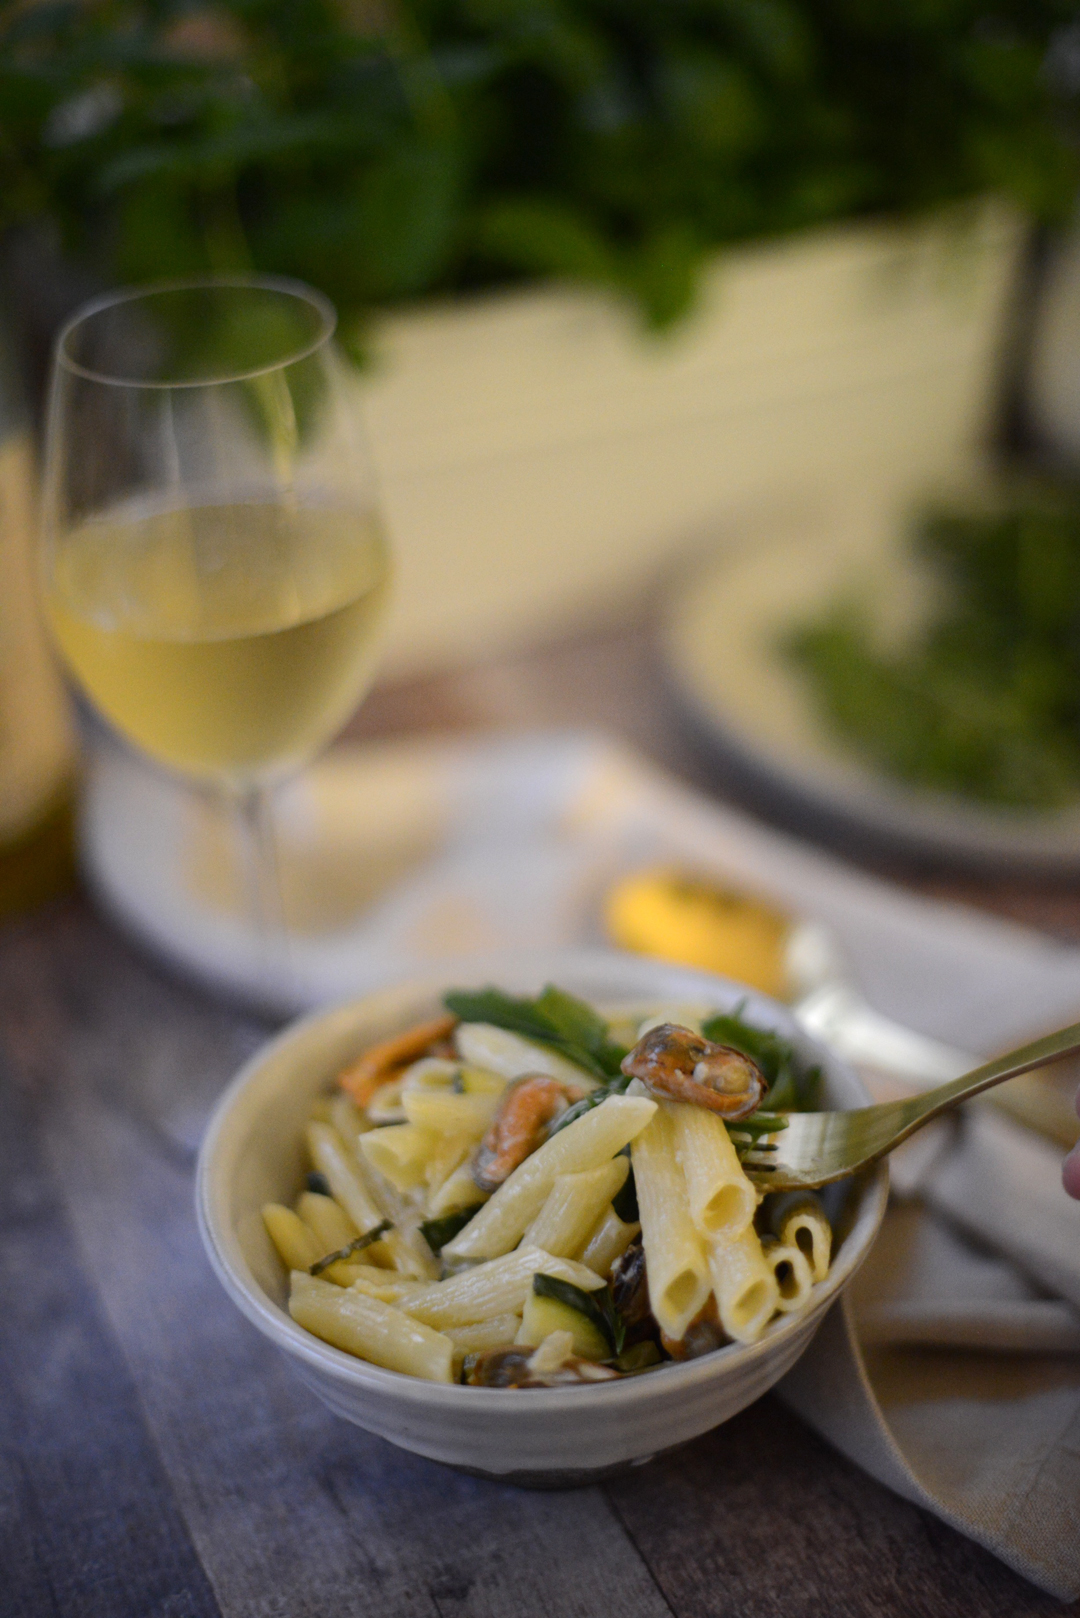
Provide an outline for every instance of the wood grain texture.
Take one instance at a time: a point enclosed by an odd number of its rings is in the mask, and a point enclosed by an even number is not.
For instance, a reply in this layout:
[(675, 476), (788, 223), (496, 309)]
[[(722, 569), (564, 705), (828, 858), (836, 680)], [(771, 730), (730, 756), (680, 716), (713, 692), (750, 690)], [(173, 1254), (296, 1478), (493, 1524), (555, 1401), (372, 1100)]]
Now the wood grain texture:
[(217, 1618), (219, 1611), (141, 1412), (132, 1379), (82, 1271), (69, 1222), (42, 1158), (31, 1099), (17, 1089), (10, 1072), (0, 1071), (0, 1602), (5, 1618), (39, 1618), (76, 1612), (106, 1618)]
[[(50, 1156), (106, 1314), (135, 1376), (150, 1429), (224, 1613), (294, 1618), (330, 1614), (401, 1618), (553, 1614), (583, 1618), (612, 1609), (635, 1618), (666, 1618), (669, 1610), (600, 1491), (532, 1496), (458, 1475), (399, 1452), (331, 1416), (295, 1379), (285, 1360), (238, 1316), (215, 1281), (201, 1252), (193, 1217), (191, 1130), (254, 1033), (158, 977), (86, 914), (67, 918), (54, 954), (28, 938), (12, 952), (0, 951), (0, 1013), (25, 1050), (52, 1046), (48, 1140)], [(72, 1025), (64, 1038), (57, 1010), (64, 1001)]]
[(752, 1614), (759, 1618), (879, 1618), (895, 1614), (956, 1618), (1039, 1618), (1073, 1612), (1007, 1570), (989, 1554), (881, 1486), (824, 1443), (770, 1395), (720, 1429), (637, 1475), (631, 1474), (606, 1485), (608, 1495), (673, 1609), (683, 1618), (716, 1618), (716, 1614)]

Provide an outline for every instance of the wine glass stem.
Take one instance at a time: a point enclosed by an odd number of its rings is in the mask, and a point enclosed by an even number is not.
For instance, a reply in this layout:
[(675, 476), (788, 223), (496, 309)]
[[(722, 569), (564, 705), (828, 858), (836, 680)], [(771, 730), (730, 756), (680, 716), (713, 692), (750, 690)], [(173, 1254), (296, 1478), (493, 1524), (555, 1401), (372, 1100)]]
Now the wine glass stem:
[(235, 796), (245, 872), (248, 911), (257, 938), (259, 973), (263, 988), (268, 991), (281, 988), (281, 977), (287, 966), (286, 931), (271, 793), (266, 786), (255, 784), (239, 788)]

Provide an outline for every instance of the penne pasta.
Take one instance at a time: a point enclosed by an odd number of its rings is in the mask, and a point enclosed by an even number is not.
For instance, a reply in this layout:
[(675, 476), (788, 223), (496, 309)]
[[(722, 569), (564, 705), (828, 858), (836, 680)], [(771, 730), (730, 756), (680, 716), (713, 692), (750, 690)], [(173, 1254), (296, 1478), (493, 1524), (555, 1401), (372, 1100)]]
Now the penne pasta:
[(535, 1248), (520, 1248), (515, 1252), (469, 1269), (444, 1281), (422, 1288), (411, 1289), (401, 1297), (401, 1308), (427, 1324), (439, 1328), (463, 1326), (521, 1310), (536, 1273), (544, 1273), (572, 1283), (587, 1291), (602, 1286), (600, 1278), (580, 1264), (553, 1256)]
[(328, 1121), (337, 1131), (347, 1146), (352, 1146), (360, 1133), (367, 1131), (371, 1126), (364, 1113), (354, 1105), (349, 1096), (339, 1092), (331, 1099)]
[(289, 1311), (296, 1323), (334, 1346), (383, 1367), (430, 1380), (451, 1382), (454, 1346), (449, 1338), (386, 1303), (353, 1290), (344, 1290), (301, 1272), (293, 1272)]
[(430, 1217), (439, 1218), (454, 1212), (485, 1203), (489, 1200), (490, 1193), (479, 1190), (471, 1171), (471, 1149), (462, 1163), (450, 1173), (438, 1190), (429, 1198), (428, 1213)]
[(512, 1343), (516, 1340), (521, 1323), (520, 1314), (508, 1312), (487, 1320), (464, 1326), (446, 1328), (445, 1333), (454, 1345), (455, 1358)]
[[(429, 1211), (433, 1211), (430, 1206), (431, 1199), (463, 1164), (467, 1167), (471, 1160), (476, 1144), (474, 1137), (449, 1134), (439, 1137), (436, 1147), (425, 1167), (425, 1181), (428, 1191)], [(477, 1189), (477, 1201), (481, 1197)]]
[(778, 1306), (779, 1290), (774, 1271), (766, 1260), (756, 1231), (751, 1225), (736, 1239), (721, 1238), (709, 1245), (709, 1265), (721, 1324), (729, 1337), (738, 1342), (751, 1343), (757, 1340)]
[(261, 1210), (266, 1229), (287, 1271), (309, 1269), (323, 1254), (318, 1238), (293, 1210), (279, 1204), (267, 1203)]
[(612, 1096), (553, 1135), (509, 1176), (470, 1223), (444, 1250), (445, 1255), (463, 1258), (495, 1258), (513, 1248), (540, 1210), (558, 1174), (583, 1171), (609, 1161), (640, 1133), (656, 1112), (657, 1103), (643, 1096)]
[(426, 1166), (439, 1145), (438, 1134), (415, 1123), (407, 1122), (370, 1130), (359, 1137), (358, 1146), (360, 1156), (400, 1192), (409, 1191), (425, 1183)]
[[(314, 1122), (308, 1125), (308, 1147), (314, 1165), (325, 1177), (335, 1198), (361, 1232), (372, 1229), (386, 1217), (394, 1217), (376, 1203), (355, 1159), (351, 1160), (340, 1137), (332, 1127), (322, 1123)], [(406, 1274), (422, 1277), (431, 1273), (431, 1267), (423, 1262), (398, 1228), (386, 1233), (378, 1244), (366, 1250), (369, 1262), (384, 1253), (395, 1268)]]
[(810, 1299), (813, 1283), (811, 1267), (806, 1255), (795, 1245), (782, 1243), (773, 1237), (762, 1237), (762, 1252), (772, 1270), (778, 1286), (777, 1309), (783, 1313), (797, 1312), (806, 1307)]
[(370, 1125), (377, 1127), (407, 1121), (401, 1102), (401, 1093), (404, 1080), (401, 1075), (380, 1085), (375, 1091), (371, 1101), (366, 1109), (367, 1120)]
[[(319, 1259), (344, 1248), (355, 1238), (361, 1234), (340, 1206), (333, 1199), (317, 1193), (304, 1192), (298, 1201), (297, 1212), (314, 1235), (319, 1249)], [(317, 1271), (322, 1278), (342, 1286), (352, 1285), (358, 1265), (346, 1258)], [(296, 1264), (294, 1268), (309, 1267)]]
[(321, 1246), (321, 1255), (342, 1248), (362, 1233), (358, 1229), (342, 1208), (333, 1198), (316, 1193), (305, 1191), (298, 1200), (297, 1212), (306, 1225), (311, 1229)]
[(578, 1257), (580, 1261), (600, 1276), (606, 1278), (615, 1262), (623, 1254), (640, 1231), (640, 1222), (624, 1222), (610, 1205), (603, 1212)]
[(831, 1259), (832, 1231), (820, 1199), (811, 1192), (795, 1191), (775, 1198), (769, 1206), (769, 1224), (773, 1232), (782, 1243), (798, 1247), (810, 1265), (813, 1282), (821, 1281), (827, 1275)]
[(685, 1103), (668, 1103), (664, 1105), (673, 1122), (675, 1150), (685, 1178), (690, 1215), (698, 1230), (707, 1238), (738, 1235), (751, 1224), (757, 1207), (757, 1193), (741, 1166), (733, 1143), (720, 1117), (700, 1107)]
[(536, 1044), (508, 1030), (481, 1023), (462, 1023), (457, 1027), (454, 1037), (457, 1050), (467, 1063), (493, 1072), (510, 1081), (528, 1074), (542, 1073), (578, 1087), (585, 1093), (595, 1089), (598, 1081), (585, 1071), (550, 1049)]
[(638, 1203), (649, 1281), (649, 1296), (654, 1317), (664, 1333), (675, 1341), (681, 1339), (689, 1323), (705, 1305), (712, 1287), (704, 1244), (688, 1212), (685, 1179), (675, 1154), (674, 1128), (670, 1114), (671, 1103), (662, 1103), (647, 1126), (632, 1142), (632, 1156)]
[[(267, 1203), (263, 1223), (291, 1277), (293, 1319), (324, 1340), (373, 1363), (443, 1382), (457, 1375), (476, 1387), (535, 1386), (545, 1378), (521, 1352), (541, 1343), (560, 1385), (635, 1373), (665, 1361), (706, 1353), (725, 1339), (753, 1344), (774, 1316), (805, 1309), (830, 1262), (832, 1233), (817, 1196), (768, 1196), (756, 1221), (759, 1194), (744, 1171), (723, 1119), (694, 1100), (694, 1076), (703, 1046), (680, 1031), (711, 1026), (712, 1007), (662, 1004), (642, 1023), (640, 1009), (604, 1014), (550, 984), (533, 1002), (496, 989), (448, 992), (447, 1001), (492, 1023), (439, 1018), (362, 1051), (346, 1074), (347, 1088), (313, 1103), (307, 1135), (314, 1175), (291, 1208)], [(628, 1083), (615, 1077), (627, 1046), (661, 1021), (675, 1024), (664, 1040), (672, 1071)], [(555, 1078), (565, 1096), (593, 1094), (570, 1122), (550, 1121)], [(510, 1086), (530, 1073), (542, 1081), (504, 1103)], [(633, 1347), (603, 1370), (629, 1331)], [(795, 1065), (798, 1054), (775, 1035), (783, 1060)], [(481, 1191), (474, 1178), (479, 1165), (495, 1192)], [(573, 1289), (600, 1294), (597, 1306)], [(738, 1030), (741, 1008), (724, 1025)]]
[(584, 1244), (602, 1211), (623, 1186), (629, 1173), (629, 1159), (620, 1155), (590, 1170), (558, 1175), (542, 1207), (522, 1238), (523, 1245), (541, 1248), (555, 1256), (572, 1257)]
[(424, 1088), (404, 1091), (401, 1100), (406, 1119), (412, 1124), (438, 1132), (469, 1136), (475, 1141), (481, 1138), (492, 1121), (499, 1104), (500, 1092), (455, 1093), (447, 1089)]

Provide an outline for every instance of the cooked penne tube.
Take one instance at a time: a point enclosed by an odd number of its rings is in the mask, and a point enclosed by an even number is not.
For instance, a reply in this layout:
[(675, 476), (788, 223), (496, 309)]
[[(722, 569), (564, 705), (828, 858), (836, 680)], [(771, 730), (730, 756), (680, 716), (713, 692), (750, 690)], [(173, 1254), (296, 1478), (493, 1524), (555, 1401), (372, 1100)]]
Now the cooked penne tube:
[(720, 1117), (698, 1106), (685, 1103), (668, 1103), (664, 1106), (673, 1122), (676, 1154), (685, 1177), (690, 1215), (698, 1230), (707, 1238), (738, 1235), (752, 1223), (757, 1204), (757, 1193), (741, 1166), (733, 1143)]
[(454, 1033), (456, 1049), (467, 1063), (493, 1072), (511, 1081), (527, 1074), (542, 1073), (574, 1085), (587, 1092), (596, 1088), (598, 1080), (551, 1049), (536, 1044), (508, 1030), (481, 1023), (461, 1023)]
[(261, 1210), (266, 1229), (287, 1271), (309, 1269), (325, 1252), (315, 1234), (294, 1211), (280, 1204), (268, 1203)]
[(520, 1314), (509, 1312), (471, 1325), (446, 1328), (445, 1334), (454, 1345), (456, 1358), (469, 1353), (475, 1353), (514, 1342), (521, 1324)]
[[(664, 1097), (637, 1078), (625, 1085), (601, 1083), (623, 1051), (662, 1021), (699, 1032), (716, 1010), (711, 1004), (637, 1001), (595, 1009), (551, 984), (533, 1001), (497, 989), (448, 991), (445, 1000), (492, 1022), (459, 1022), (453, 1014), (372, 1047), (354, 1062), (337, 1093), (315, 1100), (307, 1133), (314, 1174), (292, 1208), (267, 1204), (265, 1226), (292, 1278), (292, 1317), (325, 1340), (378, 1364), (442, 1381), (468, 1373), (469, 1383), (497, 1387), (521, 1383), (522, 1345), (540, 1345), (522, 1385), (597, 1380), (712, 1351), (726, 1340), (754, 1344), (773, 1318), (807, 1308), (831, 1262), (832, 1234), (822, 1204), (812, 1193), (762, 1196), (744, 1171), (725, 1121), (708, 1108)], [(681, 1082), (697, 1072), (699, 1045), (676, 1038), (667, 1053)], [(566, 1121), (550, 1114), (572, 1087), (590, 1099)], [(775, 1034), (777, 1058), (798, 1067), (798, 1053)], [(633, 1345), (613, 1363), (614, 1345), (624, 1340), (618, 1309)], [(636, 1328), (647, 1308), (654, 1317), (643, 1340)], [(672, 1080), (672, 1093), (696, 1098), (697, 1090)], [(600, 1294), (599, 1310), (574, 1288)], [(741, 1005), (731, 1017), (734, 1040), (744, 1012)], [(509, 1087), (530, 1075), (536, 1080), (509, 1094)]]
[(363, 1111), (357, 1108), (347, 1095), (339, 1092), (331, 1098), (329, 1120), (348, 1147), (354, 1145), (358, 1135), (368, 1130), (371, 1126)]
[(470, 1149), (465, 1159), (430, 1196), (427, 1210), (429, 1217), (437, 1218), (489, 1201), (490, 1193), (479, 1190), (471, 1171), (472, 1153)]
[[(308, 1125), (307, 1135), (309, 1150), (314, 1165), (325, 1177), (335, 1198), (362, 1233), (373, 1228), (388, 1214), (374, 1200), (355, 1160), (351, 1161), (341, 1138), (332, 1127), (322, 1123), (314, 1122)], [(368, 1261), (379, 1255), (377, 1249), (381, 1248), (396, 1268), (409, 1275), (422, 1277), (433, 1272), (425, 1265), (400, 1230), (394, 1229), (386, 1233), (378, 1244), (366, 1250)]]
[(553, 1256), (535, 1248), (519, 1248), (515, 1252), (476, 1266), (444, 1281), (410, 1290), (401, 1297), (400, 1307), (414, 1317), (440, 1329), (468, 1325), (510, 1312), (521, 1312), (535, 1273), (544, 1273), (572, 1283), (588, 1291), (603, 1285), (600, 1278), (580, 1264)]
[[(428, 1190), (428, 1202), (463, 1164), (468, 1164), (476, 1147), (476, 1137), (448, 1134), (439, 1137), (437, 1144), (425, 1167), (425, 1180)], [(429, 1214), (433, 1211), (428, 1205)]]
[(377, 1088), (366, 1110), (367, 1122), (376, 1127), (407, 1121), (401, 1102), (401, 1093), (404, 1080), (401, 1075), (384, 1083)]
[(428, 1286), (431, 1282), (407, 1279), (396, 1272), (379, 1271), (373, 1276), (362, 1271), (360, 1266), (354, 1266), (358, 1273), (352, 1284), (352, 1289), (393, 1304), (400, 1307), (400, 1300), (412, 1290)]
[(657, 1110), (657, 1103), (645, 1096), (612, 1096), (556, 1133), (519, 1165), (478, 1214), (444, 1250), (444, 1256), (494, 1259), (514, 1247), (539, 1211), (558, 1174), (584, 1171), (610, 1160), (641, 1132)]
[(435, 1381), (450, 1382), (452, 1377), (454, 1347), (450, 1339), (386, 1303), (353, 1290), (344, 1290), (301, 1272), (293, 1272), (289, 1307), (291, 1316), (298, 1324), (334, 1346), (380, 1366)]
[(797, 1191), (776, 1197), (768, 1209), (770, 1228), (782, 1243), (797, 1246), (809, 1262), (813, 1280), (817, 1282), (826, 1278), (831, 1260), (832, 1231), (820, 1199), (810, 1192)]
[[(314, 1235), (319, 1248), (319, 1259), (344, 1248), (360, 1234), (351, 1220), (336, 1201), (319, 1193), (304, 1192), (298, 1201), (297, 1212)], [(350, 1286), (355, 1278), (357, 1263), (349, 1260), (338, 1260), (334, 1264), (317, 1269), (319, 1276), (340, 1286)], [(311, 1268), (297, 1263), (292, 1268)]]
[(479, 1141), (491, 1122), (499, 1105), (500, 1093), (496, 1091), (474, 1094), (424, 1088), (403, 1092), (401, 1100), (406, 1118), (412, 1124), (442, 1133), (463, 1134)]
[(784, 1313), (798, 1312), (809, 1303), (813, 1282), (810, 1264), (804, 1253), (795, 1245), (782, 1243), (773, 1237), (767, 1236), (762, 1239), (762, 1250), (766, 1261), (772, 1269), (778, 1286), (777, 1309)]
[(645, 1129), (635, 1137), (631, 1149), (653, 1315), (665, 1334), (675, 1340), (681, 1339), (689, 1323), (703, 1307), (712, 1289), (704, 1244), (688, 1212), (685, 1180), (675, 1154), (674, 1129), (669, 1110), (671, 1103), (663, 1103)]
[(762, 1251), (761, 1241), (751, 1225), (735, 1239), (722, 1238), (709, 1245), (709, 1265), (721, 1323), (727, 1335), (736, 1341), (747, 1343), (755, 1342), (778, 1306), (779, 1290), (776, 1278)]
[(538, 1247), (555, 1256), (572, 1257), (583, 1246), (604, 1207), (616, 1196), (626, 1180), (630, 1166), (628, 1159), (620, 1155), (592, 1169), (570, 1174), (557, 1175), (545, 1202), (521, 1239), (524, 1246)]
[(602, 1213), (578, 1258), (581, 1262), (604, 1278), (608, 1276), (614, 1263), (623, 1254), (640, 1231), (640, 1222), (624, 1222), (610, 1205)]
[(297, 1212), (321, 1244), (321, 1250), (323, 1254), (343, 1248), (361, 1233), (340, 1205), (333, 1198), (317, 1193), (305, 1191), (298, 1200)]
[(437, 1132), (410, 1122), (370, 1130), (359, 1137), (358, 1148), (361, 1156), (399, 1191), (409, 1191), (424, 1183), (426, 1166), (439, 1144)]

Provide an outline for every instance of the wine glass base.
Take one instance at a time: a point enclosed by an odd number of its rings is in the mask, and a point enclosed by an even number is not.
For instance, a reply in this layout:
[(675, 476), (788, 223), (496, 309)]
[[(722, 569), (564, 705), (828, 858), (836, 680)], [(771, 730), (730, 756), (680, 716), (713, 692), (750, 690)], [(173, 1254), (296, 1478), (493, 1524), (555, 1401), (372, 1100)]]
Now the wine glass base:
[(607, 742), (580, 732), (556, 731), (524, 737), (462, 742), (416, 742), (337, 747), (272, 795), (285, 924), (279, 948), (269, 951), (251, 915), (234, 815), (227, 801), (159, 770), (106, 736), (94, 738), (80, 823), (81, 858), (89, 884), (105, 909), (163, 960), (223, 994), (271, 1014), (291, 1014), (450, 958), (602, 941), (596, 918), (598, 897), (614, 872), (617, 844), (610, 819), (589, 809), (612, 781), (633, 782), (632, 765)]

